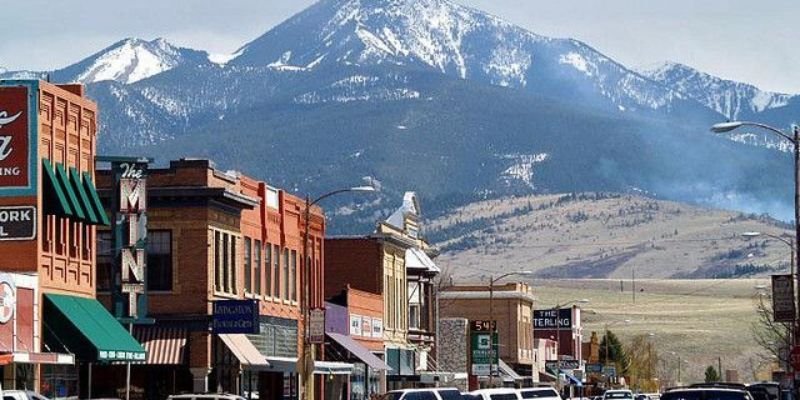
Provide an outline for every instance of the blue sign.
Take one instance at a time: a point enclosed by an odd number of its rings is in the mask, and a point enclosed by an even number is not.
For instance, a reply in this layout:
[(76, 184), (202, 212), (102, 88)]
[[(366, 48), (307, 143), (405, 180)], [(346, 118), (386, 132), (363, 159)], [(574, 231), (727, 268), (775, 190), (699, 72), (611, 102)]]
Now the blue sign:
[(255, 334), (259, 333), (259, 309), (257, 300), (221, 300), (213, 302), (212, 332), (216, 334)]

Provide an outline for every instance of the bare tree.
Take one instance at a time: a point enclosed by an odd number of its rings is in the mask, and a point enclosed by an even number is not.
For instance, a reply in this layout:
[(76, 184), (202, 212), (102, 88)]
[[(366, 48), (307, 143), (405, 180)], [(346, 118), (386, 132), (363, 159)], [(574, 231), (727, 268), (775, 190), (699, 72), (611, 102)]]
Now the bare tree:
[(789, 361), (789, 350), (791, 347), (791, 333), (792, 323), (787, 323), (777, 322), (773, 320), (773, 312), (770, 297), (761, 293), (755, 297), (755, 301), (757, 317), (756, 321), (752, 323), (751, 330), (755, 343), (765, 351), (760, 356), (764, 362), (778, 360), (785, 366)]

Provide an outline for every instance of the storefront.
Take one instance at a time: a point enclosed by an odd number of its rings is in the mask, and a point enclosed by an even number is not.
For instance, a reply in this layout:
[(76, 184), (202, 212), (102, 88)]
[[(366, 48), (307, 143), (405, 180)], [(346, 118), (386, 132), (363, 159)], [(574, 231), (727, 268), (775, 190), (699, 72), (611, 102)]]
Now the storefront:
[(352, 371), (349, 378), (349, 399), (354, 400), (362, 400), (369, 399), (371, 395), (377, 394), (381, 393), (380, 388), (380, 380), (383, 373), (391, 368), (388, 365), (362, 345), (349, 336), (338, 333), (328, 332), (326, 335), (330, 341), (331, 345), (327, 354), (352, 364)]

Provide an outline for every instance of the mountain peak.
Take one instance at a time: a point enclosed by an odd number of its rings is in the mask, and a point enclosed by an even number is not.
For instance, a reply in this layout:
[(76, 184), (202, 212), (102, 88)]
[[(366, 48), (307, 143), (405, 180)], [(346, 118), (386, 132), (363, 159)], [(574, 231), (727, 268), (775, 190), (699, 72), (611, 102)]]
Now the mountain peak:
[(72, 80), (84, 83), (91, 83), (100, 81), (111, 80), (126, 84), (133, 83), (171, 69), (180, 64), (188, 52), (194, 51), (177, 47), (162, 38), (157, 38), (149, 41), (139, 38), (130, 37), (119, 41), (72, 66), (67, 74)]
[(753, 85), (734, 81), (718, 77), (677, 62), (666, 61), (636, 69), (641, 74), (699, 102), (731, 119), (738, 119), (769, 109), (785, 106), (792, 96), (787, 94), (764, 91)]

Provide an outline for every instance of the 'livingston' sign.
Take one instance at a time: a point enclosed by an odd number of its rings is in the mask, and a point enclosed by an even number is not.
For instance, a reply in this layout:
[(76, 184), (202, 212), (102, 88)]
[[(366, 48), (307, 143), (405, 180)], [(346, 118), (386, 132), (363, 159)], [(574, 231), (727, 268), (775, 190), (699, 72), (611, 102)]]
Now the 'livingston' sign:
[(257, 300), (220, 300), (213, 302), (212, 332), (216, 334), (233, 334), (240, 333), (255, 334), (259, 333), (259, 312)]

